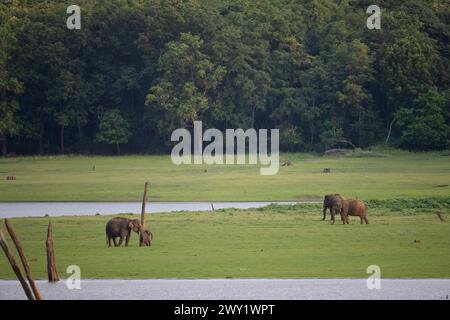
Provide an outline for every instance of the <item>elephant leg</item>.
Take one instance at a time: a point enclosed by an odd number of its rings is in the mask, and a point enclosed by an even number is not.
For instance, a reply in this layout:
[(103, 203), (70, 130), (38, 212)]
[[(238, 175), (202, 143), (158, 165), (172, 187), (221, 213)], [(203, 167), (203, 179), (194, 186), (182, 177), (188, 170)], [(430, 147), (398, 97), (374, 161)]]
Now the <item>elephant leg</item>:
[(341, 216), (342, 214), (344, 224), (349, 224), (349, 221), (348, 216), (349, 218), (348, 211), (345, 209), (347, 208), (342, 208), (341, 211)]
[(107, 243), (108, 241), (108, 246), (111, 247), (112, 245), (111, 240), (112, 238), (108, 236), (108, 240)]
[(128, 247), (129, 242), (130, 238), (130, 234), (129, 233), (126, 237), (125, 242), (125, 246)]
[(364, 216), (365, 223), (368, 224), (369, 224), (368, 220), (366, 216)]
[(348, 222), (348, 217), (344, 209), (345, 208), (341, 208), (340, 213), (341, 219), (343, 223), (343, 224), (347, 224)]
[(331, 211), (331, 223), (334, 224), (335, 222), (335, 213), (333, 209)]
[(346, 223), (345, 216), (343, 211), (342, 209), (339, 213), (341, 220), (341, 221), (344, 225)]
[(117, 239), (116, 237), (111, 238), (113, 239), (114, 245), (116, 248), (118, 246)]
[(122, 245), (124, 238), (125, 237), (121, 236), (119, 242), (118, 246), (120, 247)]
[(346, 219), (343, 213), (341, 213), (340, 216), (341, 216), (341, 220), (343, 224), (346, 224)]
[(327, 208), (328, 207), (324, 206), (323, 211), (323, 217), (322, 221), (325, 221), (326, 219), (326, 212)]
[(360, 224), (364, 224), (364, 221), (363, 216), (360, 216)]

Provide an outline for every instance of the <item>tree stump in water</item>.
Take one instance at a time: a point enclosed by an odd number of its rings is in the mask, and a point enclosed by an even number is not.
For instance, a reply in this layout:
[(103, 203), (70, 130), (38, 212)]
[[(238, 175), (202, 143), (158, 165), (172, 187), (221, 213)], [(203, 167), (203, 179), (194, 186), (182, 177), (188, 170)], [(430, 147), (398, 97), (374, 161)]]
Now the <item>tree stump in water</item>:
[(34, 300), (34, 297), (32, 292), (21, 272), (21, 271), (13, 255), (12, 254), (2, 230), (0, 226), (0, 245), (2, 248), (10, 264), (20, 283), (29, 301), (30, 300)]
[(60, 279), (57, 271), (54, 247), (53, 239), (52, 226), (51, 222), (49, 222), (48, 227), (48, 231), (46, 244), (47, 252), (47, 266), (48, 278), (49, 282), (58, 282)]
[(42, 300), (42, 297), (38, 288), (32, 276), (30, 268), (24, 252), (19, 240), (15, 233), (14, 229), (11, 223), (8, 219), (5, 219), (5, 224), (9, 234), (15, 245), (18, 252), (24, 268), (25, 272), (27, 278), (36, 300)]

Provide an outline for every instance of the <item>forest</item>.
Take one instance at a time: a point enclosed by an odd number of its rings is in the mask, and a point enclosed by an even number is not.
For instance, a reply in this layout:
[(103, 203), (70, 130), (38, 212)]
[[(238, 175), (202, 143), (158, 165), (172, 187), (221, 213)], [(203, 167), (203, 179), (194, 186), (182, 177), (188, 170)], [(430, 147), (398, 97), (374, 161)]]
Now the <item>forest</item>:
[[(333, 147), (360, 148), (381, 145), (419, 151), (448, 149), (450, 138), (450, 51), (449, 40), (450, 2), (437, 0), (202, 0), (79, 0), (74, 2), (38, 0), (5, 0), (0, 2), (0, 135), (1, 155), (56, 154), (158, 154), (168, 152), (173, 144), (169, 138), (175, 128), (191, 128), (195, 120), (203, 120), (204, 127), (222, 130), (229, 128), (280, 128), (280, 149), (290, 152), (319, 152)], [(67, 29), (67, 6), (77, 4), (81, 10), (81, 30)], [(368, 29), (366, 8), (374, 3), (381, 8), (381, 29)]]

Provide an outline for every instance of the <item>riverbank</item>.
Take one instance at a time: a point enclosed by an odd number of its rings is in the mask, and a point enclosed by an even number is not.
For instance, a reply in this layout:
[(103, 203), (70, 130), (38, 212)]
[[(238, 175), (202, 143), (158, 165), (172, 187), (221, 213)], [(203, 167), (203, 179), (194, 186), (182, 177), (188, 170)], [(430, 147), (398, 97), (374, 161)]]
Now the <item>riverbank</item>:
[[(104, 229), (108, 216), (59, 217), (45, 218), (19, 218), (12, 221), (30, 261), (31, 268), (36, 278), (46, 279), (45, 241), (47, 224), (50, 219), (53, 225), (58, 271), (63, 278), (68, 265), (79, 265), (83, 278), (106, 279), (217, 278), (366, 278), (368, 265), (379, 265), (384, 278), (450, 278), (450, 223), (438, 219), (437, 212), (448, 218), (450, 210), (445, 202), (430, 208), (409, 208), (395, 202), (382, 204), (371, 203), (369, 207), (369, 225), (360, 225), (358, 219), (352, 217), (349, 225), (330, 225), (328, 219), (323, 223), (320, 204), (286, 206), (276, 205), (258, 209), (240, 210), (227, 209), (210, 212), (158, 213), (148, 216), (148, 224), (155, 236), (153, 247), (137, 247), (138, 237), (134, 233), (128, 248), (107, 248)], [(0, 279), (15, 279), (12, 270), (1, 267)], [(5, 257), (0, 255), (0, 265), (7, 266)]]
[[(142, 202), (0, 202), (0, 218), (29, 217), (60, 216), (98, 215), (105, 214), (116, 214), (123, 213), (140, 214), (142, 210)], [(218, 209), (227, 209), (231, 208), (238, 209), (258, 208), (266, 206), (270, 204), (296, 204), (293, 202), (147, 202), (146, 212), (150, 214), (155, 213), (162, 213), (188, 211), (188, 212), (197, 211), (210, 211)], [(313, 202), (302, 202), (305, 203), (315, 203)]]

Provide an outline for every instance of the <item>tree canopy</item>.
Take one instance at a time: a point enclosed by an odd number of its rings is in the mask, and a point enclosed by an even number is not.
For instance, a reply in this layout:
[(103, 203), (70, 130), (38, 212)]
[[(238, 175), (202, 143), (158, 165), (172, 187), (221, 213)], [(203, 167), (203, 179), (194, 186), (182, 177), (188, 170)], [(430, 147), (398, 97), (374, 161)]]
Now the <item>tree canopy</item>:
[(129, 153), (160, 153), (169, 151), (171, 130), (181, 127), (190, 128), (194, 120), (203, 120), (204, 127), (225, 128), (280, 128), (281, 148), (286, 151), (311, 151), (346, 145), (365, 147), (382, 143), (413, 150), (448, 149), (450, 137), (449, 124), (450, 52), (449, 39), (450, 3), (437, 0), (381, 0), (381, 30), (366, 28), (368, 1), (302, 0), (128, 0), (77, 1), (81, 11), (81, 30), (69, 30), (66, 25), (67, 1), (33, 0), (11, 0), (0, 4), (0, 140), (2, 155), (11, 150), (21, 154), (52, 153), (110, 153), (109, 144), (122, 145), (122, 150)]

